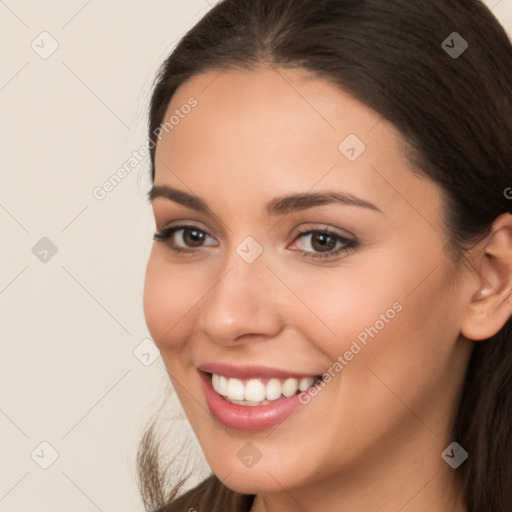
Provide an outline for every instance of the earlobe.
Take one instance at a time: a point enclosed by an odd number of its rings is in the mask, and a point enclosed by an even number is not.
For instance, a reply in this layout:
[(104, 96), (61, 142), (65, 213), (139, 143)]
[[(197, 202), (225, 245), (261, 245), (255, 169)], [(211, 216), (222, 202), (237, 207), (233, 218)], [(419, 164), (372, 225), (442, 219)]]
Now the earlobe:
[(473, 261), (474, 267), (478, 274), (477, 289), (472, 292), (461, 327), (461, 334), (468, 339), (478, 341), (487, 339), (499, 332), (506, 322), (512, 315), (512, 215), (506, 213), (499, 216), (494, 222), (490, 234), (481, 242), (482, 250), (478, 252), (479, 256)]

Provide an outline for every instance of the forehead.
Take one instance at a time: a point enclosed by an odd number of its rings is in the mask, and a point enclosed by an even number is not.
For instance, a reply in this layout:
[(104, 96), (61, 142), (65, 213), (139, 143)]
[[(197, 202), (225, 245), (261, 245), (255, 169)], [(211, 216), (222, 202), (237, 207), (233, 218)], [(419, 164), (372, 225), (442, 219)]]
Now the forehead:
[[(244, 191), (251, 191), (254, 196), (267, 198), (283, 193), (302, 192), (306, 190), (339, 187), (379, 205), (389, 201), (392, 208), (398, 208), (397, 195), (409, 196), (409, 202), (414, 202), (416, 192), (429, 196), (423, 180), (412, 172), (399, 144), (403, 142), (394, 126), (376, 112), (327, 80), (316, 77), (302, 70), (261, 68), (253, 70), (226, 69), (209, 71), (185, 82), (175, 94), (164, 117), (164, 122), (173, 116), (180, 116), (179, 123), (162, 136), (156, 150), (156, 183), (187, 184), (198, 192), (220, 195), (228, 189), (244, 197)], [(192, 98), (198, 103), (193, 109), (183, 108)]]
[[(193, 129), (203, 145), (213, 140), (216, 146), (220, 141), (232, 141), (247, 153), (259, 151), (257, 144), (266, 144), (269, 150), (277, 146), (286, 149), (294, 145), (294, 154), (326, 150), (338, 157), (338, 144), (349, 134), (355, 134), (367, 143), (384, 131), (389, 142), (398, 135), (391, 124), (384, 122), (381, 116), (327, 80), (321, 79), (303, 70), (261, 67), (252, 70), (230, 69), (209, 71), (184, 83), (175, 94), (164, 117), (164, 122), (180, 111), (193, 96), (198, 104), (183, 122), (173, 128), (168, 139), (171, 144), (180, 139), (180, 135), (187, 135), (187, 128)], [(384, 129), (370, 134), (378, 123)]]

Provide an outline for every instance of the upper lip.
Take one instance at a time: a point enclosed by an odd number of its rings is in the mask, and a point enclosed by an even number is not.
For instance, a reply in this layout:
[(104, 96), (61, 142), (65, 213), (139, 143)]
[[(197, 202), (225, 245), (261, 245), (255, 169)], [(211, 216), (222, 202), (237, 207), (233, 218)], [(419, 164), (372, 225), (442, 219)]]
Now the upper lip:
[(199, 370), (206, 373), (211, 373), (224, 376), (230, 378), (246, 379), (255, 378), (270, 378), (274, 377), (279, 378), (292, 378), (315, 377), (320, 374), (303, 373), (268, 367), (260, 366), (235, 366), (223, 363), (213, 363), (205, 363), (198, 366)]

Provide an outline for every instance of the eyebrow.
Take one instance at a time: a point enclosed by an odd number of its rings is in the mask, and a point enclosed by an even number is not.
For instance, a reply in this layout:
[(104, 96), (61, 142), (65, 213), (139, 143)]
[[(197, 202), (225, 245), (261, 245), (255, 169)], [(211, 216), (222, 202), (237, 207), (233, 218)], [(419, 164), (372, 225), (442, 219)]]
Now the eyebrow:
[[(268, 216), (273, 216), (282, 215), (315, 207), (328, 204), (339, 204), (362, 207), (383, 213), (381, 209), (366, 200), (357, 197), (351, 194), (332, 191), (327, 192), (305, 193), (300, 193), (274, 198), (265, 205), (265, 211)], [(210, 214), (213, 213), (206, 203), (199, 197), (171, 187), (163, 185), (154, 185), (148, 193), (148, 198), (150, 202), (157, 198), (165, 198), (202, 213)]]

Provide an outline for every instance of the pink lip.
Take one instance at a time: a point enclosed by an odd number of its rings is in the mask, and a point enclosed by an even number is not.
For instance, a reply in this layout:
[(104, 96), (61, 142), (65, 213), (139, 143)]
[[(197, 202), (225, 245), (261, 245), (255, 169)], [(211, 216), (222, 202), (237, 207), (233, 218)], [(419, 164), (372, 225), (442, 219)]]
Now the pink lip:
[(279, 378), (290, 378), (294, 377), (299, 379), (305, 377), (315, 377), (319, 374), (311, 374), (299, 373), (259, 366), (246, 366), (240, 367), (219, 363), (208, 363), (199, 365), (198, 369), (203, 372), (209, 373), (213, 373), (224, 376), (228, 378), (237, 378), (243, 380), (254, 378), (270, 378), (274, 377)]
[[(300, 393), (288, 398), (283, 397), (273, 401), (267, 405), (255, 406), (244, 406), (230, 403), (226, 400), (213, 389), (209, 372), (199, 371), (199, 373), (209, 409), (214, 418), (225, 427), (238, 430), (249, 431), (256, 431), (268, 429), (282, 422), (293, 412), (303, 405), (299, 400)], [(255, 368), (249, 370), (246, 366), (244, 376), (261, 376), (261, 373), (254, 374)], [(216, 371), (214, 372), (227, 376), (233, 376), (220, 371), (216, 364)], [(277, 376), (273, 370), (272, 376)]]

